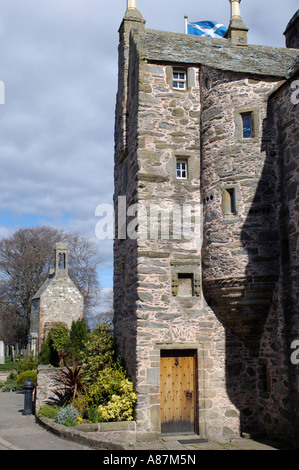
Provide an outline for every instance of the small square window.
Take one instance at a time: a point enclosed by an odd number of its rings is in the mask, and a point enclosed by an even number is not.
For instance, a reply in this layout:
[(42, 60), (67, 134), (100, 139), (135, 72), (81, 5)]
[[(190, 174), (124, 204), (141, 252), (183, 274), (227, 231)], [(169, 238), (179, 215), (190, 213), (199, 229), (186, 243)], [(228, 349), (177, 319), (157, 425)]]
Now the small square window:
[(250, 138), (254, 137), (253, 124), (253, 120), (252, 113), (245, 113), (241, 115), (242, 117), (243, 134), (243, 138)]
[(186, 71), (175, 71), (174, 69), (173, 74), (173, 88), (175, 89), (182, 90), (186, 90), (187, 88), (187, 76)]
[(192, 297), (193, 295), (193, 283), (194, 285), (193, 278), (193, 274), (189, 273), (187, 274), (178, 274), (178, 296), (181, 297)]
[(188, 177), (188, 168), (187, 161), (177, 161), (176, 166), (176, 175), (177, 179), (187, 179)]

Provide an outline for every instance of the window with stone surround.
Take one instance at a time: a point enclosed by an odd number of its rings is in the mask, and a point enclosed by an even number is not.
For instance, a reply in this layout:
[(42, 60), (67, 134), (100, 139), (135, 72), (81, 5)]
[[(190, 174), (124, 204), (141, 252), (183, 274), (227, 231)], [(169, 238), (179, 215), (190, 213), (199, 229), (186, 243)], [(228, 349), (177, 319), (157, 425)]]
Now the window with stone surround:
[(192, 297), (194, 294), (194, 288), (193, 273), (182, 273), (184, 274), (178, 273), (178, 294), (176, 294), (180, 297)]
[(172, 275), (172, 294), (174, 297), (183, 298), (200, 297), (200, 290), (201, 286), (199, 273), (187, 268), (183, 269), (175, 269)]
[(172, 87), (175, 89), (182, 90), (186, 90), (187, 88), (187, 74), (186, 70), (175, 70), (174, 68), (173, 73), (173, 80)]
[(166, 81), (170, 88), (174, 90), (183, 92), (189, 90), (196, 85), (196, 72), (195, 68), (191, 67), (186, 68), (174, 67), (170, 65), (166, 65)]
[(222, 187), (221, 188), (221, 193), (222, 197), (221, 204), (222, 213), (224, 218), (233, 219), (239, 216), (240, 206), (242, 200), (240, 187), (238, 183), (234, 183), (230, 185), (228, 184)]
[(230, 187), (232, 188), (225, 188), (222, 193), (222, 211), (224, 216), (229, 216), (236, 215), (236, 192), (234, 187)]
[(242, 107), (235, 109), (234, 113), (235, 131), (235, 137), (240, 140), (245, 141), (255, 138), (259, 136), (260, 118), (260, 110), (257, 108)]
[(179, 179), (187, 179), (188, 177), (188, 164), (187, 160), (177, 159), (176, 166), (176, 178)]
[(246, 112), (248, 113), (243, 113), (241, 114), (242, 120), (242, 126), (243, 138), (245, 139), (254, 137), (253, 115), (251, 112), (250, 112)]

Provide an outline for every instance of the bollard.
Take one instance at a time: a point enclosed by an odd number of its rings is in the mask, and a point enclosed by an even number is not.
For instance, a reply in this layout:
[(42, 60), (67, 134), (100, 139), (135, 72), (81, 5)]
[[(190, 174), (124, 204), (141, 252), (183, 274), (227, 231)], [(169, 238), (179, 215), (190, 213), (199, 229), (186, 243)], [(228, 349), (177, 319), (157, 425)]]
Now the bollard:
[(22, 415), (28, 415), (32, 414), (33, 404), (33, 396), (34, 384), (29, 375), (29, 378), (25, 381), (23, 386), (24, 398), (24, 408), (22, 412)]

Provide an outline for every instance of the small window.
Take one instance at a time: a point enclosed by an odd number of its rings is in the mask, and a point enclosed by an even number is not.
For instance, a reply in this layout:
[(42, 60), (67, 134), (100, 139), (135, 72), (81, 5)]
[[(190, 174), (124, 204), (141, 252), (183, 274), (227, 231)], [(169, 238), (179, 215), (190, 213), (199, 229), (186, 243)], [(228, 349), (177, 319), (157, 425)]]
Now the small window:
[(222, 207), (223, 215), (226, 216), (236, 215), (236, 193), (235, 188), (227, 188), (223, 191), (222, 196)]
[(269, 369), (266, 360), (260, 360), (259, 363), (259, 380), (258, 387), (260, 391), (260, 395), (266, 398), (271, 391), (271, 379)]
[(187, 89), (187, 76), (186, 71), (175, 71), (174, 69), (173, 74), (173, 87), (174, 89), (185, 90)]
[(63, 253), (59, 253), (58, 267), (60, 270), (64, 270), (65, 268), (65, 254)]
[(235, 214), (236, 210), (235, 191), (235, 189), (231, 188), (232, 189), (227, 189), (227, 191), (229, 195), (229, 200), (230, 212), (231, 214)]
[(187, 179), (188, 177), (188, 166), (187, 161), (178, 160), (176, 164), (176, 175), (177, 179)]
[(123, 164), (122, 173), (122, 185), (123, 189), (125, 189), (127, 185), (128, 172), (127, 163), (125, 163)]
[(207, 90), (210, 90), (211, 88), (211, 81), (209, 77), (206, 77), (205, 80), (205, 86)]
[(289, 263), (290, 254), (289, 239), (286, 238), (281, 240), (281, 262), (284, 264)]
[(252, 113), (245, 113), (240, 116), (242, 116), (243, 136), (244, 139), (251, 138), (255, 137), (254, 136), (253, 125), (253, 120)]
[(191, 297), (194, 295), (193, 292), (193, 276), (192, 272), (187, 274), (178, 274), (178, 294), (176, 294), (180, 297)]

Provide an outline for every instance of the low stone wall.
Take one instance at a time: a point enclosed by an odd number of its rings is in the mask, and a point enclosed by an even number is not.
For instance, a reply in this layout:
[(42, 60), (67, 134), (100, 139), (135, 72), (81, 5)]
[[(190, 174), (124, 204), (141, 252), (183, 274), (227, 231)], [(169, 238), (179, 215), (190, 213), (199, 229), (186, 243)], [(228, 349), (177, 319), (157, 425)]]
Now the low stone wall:
[(46, 429), (56, 435), (62, 438), (85, 445), (96, 450), (131, 450), (136, 448), (136, 426), (135, 422), (124, 422), (89, 424), (86, 425), (82, 424), (72, 427), (68, 427), (58, 424), (52, 419), (36, 416), (37, 422)]
[(56, 380), (58, 372), (63, 368), (56, 368), (49, 366), (43, 365), (39, 365), (37, 371), (37, 377), (36, 396), (35, 409), (37, 414), (39, 409), (43, 405), (52, 403), (58, 398), (57, 394), (59, 391), (64, 392), (65, 388), (62, 384), (59, 384)]

